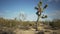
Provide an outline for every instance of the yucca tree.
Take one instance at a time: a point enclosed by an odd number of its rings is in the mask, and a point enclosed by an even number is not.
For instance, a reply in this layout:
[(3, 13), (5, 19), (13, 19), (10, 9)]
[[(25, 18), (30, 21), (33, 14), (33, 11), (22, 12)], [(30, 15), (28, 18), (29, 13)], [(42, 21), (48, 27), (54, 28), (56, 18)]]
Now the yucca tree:
[(47, 8), (48, 7), (47, 3), (42, 9), (42, 2), (41, 0), (35, 8), (37, 11), (36, 13), (38, 17), (36, 23), (36, 31), (38, 31), (38, 24), (39, 18), (47, 18), (47, 15), (45, 15), (41, 16), (43, 12), (43, 10)]

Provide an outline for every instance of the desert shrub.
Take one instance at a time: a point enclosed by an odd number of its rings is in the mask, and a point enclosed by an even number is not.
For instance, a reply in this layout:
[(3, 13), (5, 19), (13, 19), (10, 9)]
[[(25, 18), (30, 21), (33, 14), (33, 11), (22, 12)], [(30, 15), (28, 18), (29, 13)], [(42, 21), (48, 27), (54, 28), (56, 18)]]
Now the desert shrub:
[(53, 28), (60, 28), (60, 19), (54, 19), (51, 23), (50, 21), (50, 26)]
[(14, 27), (18, 25), (19, 23), (19, 21), (15, 20), (8, 19), (0, 18), (0, 27)]
[(2, 29), (0, 29), (0, 34), (15, 34), (17, 33), (13, 32), (14, 30), (7, 28), (6, 29), (4, 28)]

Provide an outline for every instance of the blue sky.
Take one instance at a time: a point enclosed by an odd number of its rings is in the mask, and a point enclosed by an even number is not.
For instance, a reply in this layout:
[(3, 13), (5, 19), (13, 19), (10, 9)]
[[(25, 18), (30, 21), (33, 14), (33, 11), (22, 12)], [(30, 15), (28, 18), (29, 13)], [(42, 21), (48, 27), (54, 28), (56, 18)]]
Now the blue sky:
[[(37, 5), (40, 0), (0, 0), (0, 16), (5, 18), (12, 19), (16, 17), (19, 18), (19, 14), (22, 13), (24, 13), (26, 16), (26, 20), (32, 20), (30, 21), (35, 20), (37, 19), (37, 15), (35, 14), (37, 10), (34, 9), (35, 5), (36, 7)], [(43, 14), (49, 15), (48, 16), (47, 20), (48, 19), (58, 18), (59, 20), (60, 17), (60, 0), (42, 0), (43, 4), (43, 6), (46, 4), (48, 4), (48, 7), (44, 10)]]

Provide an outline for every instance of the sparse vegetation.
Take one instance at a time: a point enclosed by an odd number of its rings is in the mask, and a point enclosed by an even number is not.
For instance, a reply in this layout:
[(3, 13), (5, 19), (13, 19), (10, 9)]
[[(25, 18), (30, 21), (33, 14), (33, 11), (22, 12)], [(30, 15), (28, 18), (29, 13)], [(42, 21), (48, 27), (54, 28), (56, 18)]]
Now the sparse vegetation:
[(20, 21), (13, 19), (15, 20), (8, 19), (0, 18), (0, 27), (4, 27), (13, 28), (18, 28), (22, 26), (25, 27), (34, 26), (34, 22), (30, 23), (32, 22), (26, 21)]
[[(29, 22), (31, 21), (20, 21), (13, 19), (15, 20), (8, 19), (0, 18), (0, 30), (3, 31), (4, 30), (5, 31), (11, 30), (12, 32), (16, 29), (14, 28), (18, 28), (24, 30), (29, 30), (31, 28), (35, 29), (34, 25), (35, 27), (35, 24), (36, 26), (35, 21)], [(39, 22), (38, 26), (41, 22), (42, 23), (48, 26), (48, 22), (49, 24), (52, 28), (56, 30), (56, 29), (60, 29), (60, 19), (55, 19), (51, 21), (43, 21)], [(9, 31), (9, 32), (10, 32), (11, 31)]]
[[(21, 26), (25, 26), (23, 27), (28, 26), (29, 27), (30, 26), (34, 27), (35, 25), (35, 23), (34, 22), (24, 21), (12, 20), (1, 18), (0, 19), (0, 27), (10, 27), (11, 28)], [(49, 22), (49, 25), (54, 28), (57, 27), (55, 28), (60, 28), (60, 19), (54, 19), (53, 21)], [(48, 20), (47, 22), (46, 20), (44, 24), (48, 25)]]

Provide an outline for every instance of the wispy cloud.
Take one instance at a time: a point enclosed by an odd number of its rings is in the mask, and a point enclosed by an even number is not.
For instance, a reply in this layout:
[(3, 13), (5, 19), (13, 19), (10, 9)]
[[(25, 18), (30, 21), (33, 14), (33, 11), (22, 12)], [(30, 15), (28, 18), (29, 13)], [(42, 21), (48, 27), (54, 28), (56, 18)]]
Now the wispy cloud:
[(47, 0), (47, 2), (59, 2), (60, 0)]
[(60, 18), (60, 10), (55, 10), (50, 13), (49, 14), (48, 16), (52, 18)]
[(59, 2), (60, 0), (55, 0), (55, 2)]
[(52, 2), (52, 0), (47, 0), (47, 2)]

